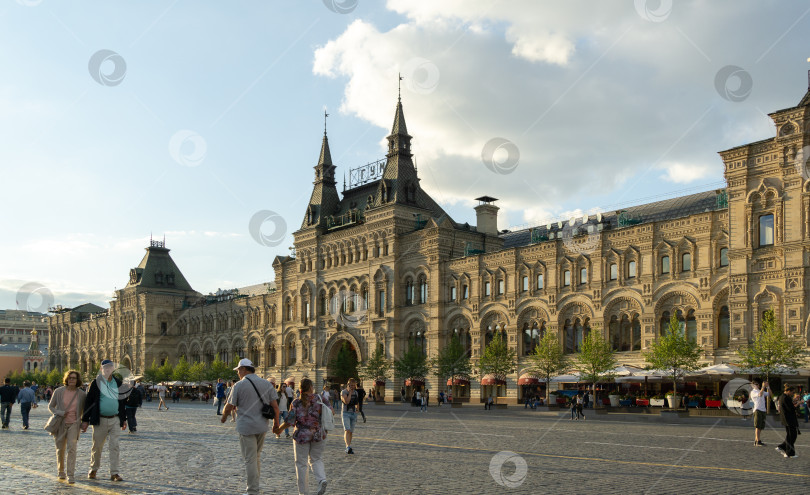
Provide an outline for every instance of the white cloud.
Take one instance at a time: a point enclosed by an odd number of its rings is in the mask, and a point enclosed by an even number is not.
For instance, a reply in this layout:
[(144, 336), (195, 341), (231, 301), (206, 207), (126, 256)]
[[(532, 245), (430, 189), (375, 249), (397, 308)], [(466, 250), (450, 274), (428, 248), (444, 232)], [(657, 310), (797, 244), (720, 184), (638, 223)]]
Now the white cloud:
[(712, 171), (705, 165), (677, 163), (667, 163), (662, 167), (666, 172), (660, 177), (669, 182), (684, 184), (692, 182), (696, 180), (704, 178), (710, 175)]
[[(388, 8), (404, 16), (406, 20), (384, 32), (369, 21), (356, 20), (344, 32), (315, 51), (313, 73), (347, 80), (341, 110), (385, 129), (390, 129), (395, 101), (397, 73), (415, 59), (430, 62), (438, 79), (428, 88), (410, 88), (430, 71), (404, 75), (402, 100), (423, 187), (443, 204), (464, 203), (484, 193), (501, 198), (510, 212), (522, 212), (523, 220), (534, 221), (572, 207), (587, 208), (640, 197), (656, 177), (648, 171), (665, 168), (667, 181), (681, 183), (709, 177), (722, 178), (722, 163), (716, 151), (768, 136), (768, 125), (739, 125), (760, 118), (762, 109), (785, 107), (781, 84), (766, 67), (772, 59), (756, 60), (791, 24), (783, 22), (784, 12), (770, 12), (768, 5), (736, 4), (732, 10), (725, 4), (676, 5), (663, 23), (643, 20), (630, 1), (622, 8), (600, 2), (569, 2), (553, 5), (524, 2), (389, 0)], [(713, 80), (720, 67), (733, 63), (749, 68), (757, 88), (743, 104), (721, 99)], [(482, 162), (483, 145), (496, 136), (512, 141), (520, 152), (520, 161), (514, 172), (502, 175), (489, 171)], [(758, 37), (746, 36), (744, 26), (757, 27)], [(796, 102), (802, 90), (797, 81)], [(380, 140), (380, 155), (386, 149)]]

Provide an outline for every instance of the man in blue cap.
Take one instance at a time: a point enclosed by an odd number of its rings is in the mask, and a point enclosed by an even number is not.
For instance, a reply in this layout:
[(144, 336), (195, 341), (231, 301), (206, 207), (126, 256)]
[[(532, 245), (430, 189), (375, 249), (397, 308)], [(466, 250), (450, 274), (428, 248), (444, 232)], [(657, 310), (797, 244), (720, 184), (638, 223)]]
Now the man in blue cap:
[(104, 444), (109, 438), (110, 477), (111, 481), (124, 481), (119, 474), (119, 440), (120, 432), (126, 429), (126, 412), (125, 403), (130, 391), (130, 387), (122, 387), (123, 380), (113, 375), (115, 364), (111, 361), (106, 359), (101, 362), (100, 373), (90, 385), (85, 402), (85, 406), (82, 420), (81, 431), (86, 432), (88, 424), (93, 425), (91, 457), (91, 466), (88, 479), (96, 479), (96, 474), (100, 466)]

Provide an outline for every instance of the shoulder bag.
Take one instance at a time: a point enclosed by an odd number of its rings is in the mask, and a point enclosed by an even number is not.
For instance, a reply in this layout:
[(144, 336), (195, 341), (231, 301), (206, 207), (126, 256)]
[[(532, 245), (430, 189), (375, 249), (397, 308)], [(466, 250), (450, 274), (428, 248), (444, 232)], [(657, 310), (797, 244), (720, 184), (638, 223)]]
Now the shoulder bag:
[[(51, 435), (55, 435), (62, 429), (64, 421), (64, 416), (60, 415), (52, 414), (44, 426), (44, 429), (50, 433)], [(78, 394), (78, 389), (76, 393), (68, 406), (66, 407), (65, 412), (72, 406), (75, 401)]]
[(332, 431), (335, 429), (333, 413), (329, 407), (325, 405), (319, 395), (319, 399), (318, 401), (321, 405), (320, 423), (322, 428), (327, 432)]
[(266, 404), (263, 400), (257, 389), (251, 380), (246, 376), (244, 379), (248, 381), (253, 387), (262, 405), (261, 410), (261, 414), (264, 418), (269, 419), (275, 419), (275, 412), (273, 409), (271, 404)]

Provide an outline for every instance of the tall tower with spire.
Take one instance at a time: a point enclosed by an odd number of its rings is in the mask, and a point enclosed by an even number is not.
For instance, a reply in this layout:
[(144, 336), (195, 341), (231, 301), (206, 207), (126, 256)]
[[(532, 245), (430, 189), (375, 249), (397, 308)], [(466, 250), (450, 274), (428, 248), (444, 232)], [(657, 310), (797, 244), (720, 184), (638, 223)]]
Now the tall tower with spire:
[(419, 179), (412, 159), (411, 144), (412, 136), (408, 134), (400, 94), (398, 96), (391, 133), (387, 137), (388, 143), (387, 162), (377, 191), (379, 204), (395, 203), (400, 204), (417, 205), (421, 195), (419, 185)]
[(45, 357), (39, 348), (38, 341), (38, 333), (36, 329), (32, 329), (31, 334), (31, 340), (29, 348), (24, 357), (23, 362), (23, 369), (26, 371), (40, 371), (44, 369), (45, 365)]
[(336, 167), (332, 162), (331, 154), (328, 141), (326, 126), (327, 113), (324, 113), (324, 131), (319, 159), (317, 164), (314, 168), (315, 172), (314, 186), (304, 219), (302, 223), (301, 229), (324, 226), (327, 217), (337, 210), (340, 200), (336, 186), (335, 173)]

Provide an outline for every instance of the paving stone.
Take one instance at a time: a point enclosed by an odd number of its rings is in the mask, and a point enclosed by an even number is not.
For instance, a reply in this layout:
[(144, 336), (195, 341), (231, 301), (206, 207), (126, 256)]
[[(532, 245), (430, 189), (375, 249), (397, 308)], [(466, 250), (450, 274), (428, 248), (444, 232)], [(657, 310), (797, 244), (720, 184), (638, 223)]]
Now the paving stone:
[[(329, 494), (538, 493), (551, 491), (570, 493), (730, 493), (751, 492), (759, 494), (807, 493), (810, 489), (810, 442), (802, 434), (797, 445), (798, 459), (785, 459), (773, 450), (782, 441), (783, 431), (778, 425), (769, 426), (762, 435), (767, 447), (754, 447), (751, 425), (729, 426), (722, 424), (667, 424), (612, 417), (608, 420), (589, 415), (587, 421), (570, 421), (568, 412), (541, 412), (516, 408), (503, 411), (487, 411), (473, 406), (461, 408), (430, 407), (426, 413), (398, 404), (365, 407), (369, 422), (358, 422), (353, 443), (355, 455), (345, 455), (341, 429), (329, 435), (325, 455)], [(169, 411), (158, 412), (155, 403), (147, 403), (138, 413), (138, 434), (121, 434), (121, 483), (110, 482), (106, 449), (97, 481), (87, 481), (91, 440), (90, 431), (82, 436), (78, 445), (76, 486), (56, 480), (55, 451), (52, 439), (42, 428), (48, 416), (45, 406), (32, 411), (31, 429), (23, 432), (18, 407), (14, 408), (10, 430), (0, 430), (0, 486), (5, 493), (26, 494), (120, 493), (125, 494), (227, 494), (244, 493), (245, 480), (234, 423), (220, 424), (212, 405), (192, 403), (171, 404)], [(276, 440), (271, 432), (266, 439), (262, 460), (263, 493), (297, 494), (291, 439)]]

